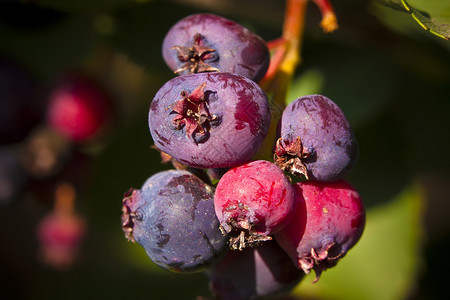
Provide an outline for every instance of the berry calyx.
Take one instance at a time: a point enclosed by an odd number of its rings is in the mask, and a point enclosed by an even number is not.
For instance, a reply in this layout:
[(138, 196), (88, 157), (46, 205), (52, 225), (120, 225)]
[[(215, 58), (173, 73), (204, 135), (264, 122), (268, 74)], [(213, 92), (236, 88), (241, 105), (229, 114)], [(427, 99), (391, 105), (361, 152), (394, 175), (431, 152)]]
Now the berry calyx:
[(277, 140), (276, 145), (274, 156), (274, 162), (284, 171), (288, 171), (297, 176), (303, 175), (307, 179), (309, 179), (307, 169), (305, 165), (301, 160), (308, 158), (309, 154), (310, 154), (308, 150), (304, 148), (299, 136), (295, 138), (291, 136), (287, 136), (286, 138), (280, 138)]
[(186, 126), (186, 133), (188, 137), (195, 136), (194, 140), (199, 141), (206, 137), (208, 135), (211, 125), (215, 125), (220, 118), (216, 115), (211, 115), (208, 109), (207, 98), (204, 90), (206, 85), (206, 81), (189, 94), (185, 89), (180, 93), (182, 98), (182, 99), (174, 103), (172, 110), (172, 112), (176, 114), (172, 121), (178, 131), (179, 130)]
[(219, 71), (218, 69), (208, 64), (209, 61), (217, 60), (218, 57), (216, 53), (214, 53), (216, 50), (207, 46), (205, 42), (205, 38), (200, 33), (196, 33), (193, 38), (193, 45), (189, 47), (185, 46), (173, 46), (172, 49), (177, 50), (177, 55), (180, 62), (184, 62), (180, 68), (173, 72), (177, 74), (187, 71), (190, 73), (208, 72), (215, 71)]

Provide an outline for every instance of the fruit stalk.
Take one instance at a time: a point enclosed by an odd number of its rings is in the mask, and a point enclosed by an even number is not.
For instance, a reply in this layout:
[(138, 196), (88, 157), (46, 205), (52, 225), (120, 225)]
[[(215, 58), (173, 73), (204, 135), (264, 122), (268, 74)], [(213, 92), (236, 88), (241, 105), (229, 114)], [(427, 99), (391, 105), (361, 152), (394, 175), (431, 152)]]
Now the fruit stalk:
[(285, 13), (282, 36), (283, 43), (277, 43), (274, 49), (274, 54), (266, 76), (261, 80), (260, 85), (265, 92), (272, 96), (271, 104), (272, 108), (272, 123), (268, 134), (264, 142), (260, 152), (257, 156), (260, 159), (265, 159), (270, 160), (272, 155), (273, 146), (276, 140), (276, 126), (286, 105), (285, 101), (288, 89), (291, 83), (295, 71), (301, 60), (300, 55), (301, 43), (303, 36), (304, 27), (307, 4), (308, 0), (287, 0), (286, 3)]

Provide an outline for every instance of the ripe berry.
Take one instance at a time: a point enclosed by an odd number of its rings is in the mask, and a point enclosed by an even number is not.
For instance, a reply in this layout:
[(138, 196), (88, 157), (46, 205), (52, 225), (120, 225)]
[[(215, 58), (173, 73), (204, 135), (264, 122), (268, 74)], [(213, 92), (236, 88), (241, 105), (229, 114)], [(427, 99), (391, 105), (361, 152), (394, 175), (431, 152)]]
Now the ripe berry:
[(358, 146), (350, 126), (342, 111), (332, 100), (320, 95), (311, 95), (299, 98), (287, 106), (282, 115), (279, 126), (280, 132), (280, 137), (276, 144), (275, 155), (274, 159), (277, 165), (295, 175), (303, 175), (308, 179), (323, 181), (331, 181), (343, 178), (356, 162), (358, 154)]
[(365, 223), (365, 210), (362, 202), (357, 192), (350, 184), (343, 180), (332, 182), (305, 181), (296, 184), (297, 192), (297, 207), (293, 221), (274, 236), (280, 245), (290, 256), (298, 268), (302, 269), (307, 273), (314, 268), (317, 282), (322, 271), (334, 266), (361, 237)]
[(245, 77), (224, 73), (212, 72), (214, 73), (199, 73), (175, 77), (162, 86), (155, 96), (151, 104), (149, 114), (149, 128), (156, 147), (183, 164), (198, 168), (225, 168), (249, 161), (258, 150), (268, 130), (270, 123), (270, 112), (267, 98), (258, 85)]
[(150, 177), (144, 184), (141, 190), (135, 189), (123, 198), (122, 227), (127, 239), (138, 243), (144, 247), (149, 257), (154, 263), (163, 268), (175, 272), (193, 272), (198, 271), (220, 257), (226, 249), (226, 240), (219, 231), (219, 223), (214, 212), (213, 189), (204, 183), (200, 179), (185, 170), (170, 170), (160, 172)]
[(215, 71), (226, 72), (244, 76), (258, 82), (265, 74), (269, 65), (270, 55), (265, 41), (255, 34), (246, 28), (230, 20), (211, 14), (195, 14), (182, 19), (171, 28), (163, 41), (162, 52), (165, 61), (170, 68), (178, 74), (186, 74)]
[(275, 241), (269, 241), (259, 247), (253, 248), (247, 248), (242, 251), (229, 251), (226, 257), (216, 265), (206, 271), (209, 281), (210, 288), (213, 293), (218, 299), (227, 300), (236, 300), (259, 299), (269, 297), (278, 297), (286, 296), (300, 281), (304, 277), (304, 272), (296, 268), (292, 263), (291, 259)]
[(271, 239), (269, 235), (280, 230), (289, 223), (295, 210), (295, 190), (286, 176), (275, 164), (267, 161), (260, 160), (244, 164), (231, 169), (222, 176), (217, 186), (214, 198), (215, 210), (223, 231), (231, 234), (230, 245), (231, 249), (241, 249), (248, 245)]
[(80, 74), (70, 74), (60, 80), (57, 86), (52, 93), (49, 100), (49, 106), (47, 114), (47, 121), (48, 125), (63, 136), (75, 142), (85, 142), (99, 135), (111, 121), (113, 114), (113, 103), (110, 97), (100, 85), (92, 79)]

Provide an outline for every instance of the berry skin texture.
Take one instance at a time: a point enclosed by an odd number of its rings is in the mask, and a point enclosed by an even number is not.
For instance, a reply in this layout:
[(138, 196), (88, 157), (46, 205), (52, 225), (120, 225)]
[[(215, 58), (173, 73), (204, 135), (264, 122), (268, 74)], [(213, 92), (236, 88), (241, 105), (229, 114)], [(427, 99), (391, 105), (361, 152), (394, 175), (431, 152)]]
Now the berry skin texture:
[(248, 161), (255, 155), (268, 131), (270, 123), (270, 111), (267, 98), (257, 84), (244, 77), (226, 73), (210, 72), (179, 76), (172, 79), (162, 86), (155, 96), (150, 106), (149, 115), (149, 128), (156, 147), (181, 163), (194, 168), (228, 168)]
[(55, 89), (50, 96), (47, 115), (47, 124), (57, 132), (72, 141), (77, 142), (85, 142), (99, 135), (111, 121), (113, 116), (113, 103), (108, 94), (94, 81), (86, 76), (79, 74), (70, 74), (62, 78)]
[(231, 235), (230, 242), (230, 248), (240, 250), (247, 246), (271, 239), (270, 235), (280, 230), (290, 222), (295, 211), (295, 190), (286, 176), (275, 164), (267, 161), (260, 160), (247, 163), (231, 169), (222, 176), (218, 183), (214, 198), (216, 214), (220, 222), (222, 231)]
[(297, 207), (293, 221), (274, 236), (276, 240), (292, 259), (297, 267), (309, 273), (312, 268), (316, 274), (316, 281), (319, 279), (321, 272), (336, 265), (339, 260), (357, 243), (361, 236), (365, 225), (365, 209), (358, 193), (349, 183), (343, 180), (332, 182), (304, 181), (296, 184), (297, 192)]
[(218, 71), (231, 73), (244, 76), (257, 82), (264, 76), (269, 66), (270, 56), (267, 46), (264, 40), (246, 28), (232, 21), (216, 15), (210, 14), (195, 14), (187, 17), (176, 23), (169, 31), (165, 37), (162, 47), (162, 51), (163, 57), (168, 66), (179, 75), (203, 72)]
[(358, 146), (351, 128), (341, 109), (330, 99), (321, 95), (312, 95), (299, 98), (287, 106), (283, 112), (279, 125), (280, 137), (277, 141), (274, 158), (275, 163), (284, 170), (298, 176), (302, 175), (307, 179), (322, 181), (331, 181), (343, 179), (356, 163), (358, 155)]
[(216, 265), (206, 271), (209, 281), (210, 288), (214, 295), (218, 296), (218, 299), (228, 300), (267, 299), (267, 297), (272, 297), (269, 299), (280, 299), (290, 293), (293, 288), (297, 285), (304, 276), (304, 272), (296, 268), (292, 263), (291, 259), (275, 241), (268, 241), (259, 247), (253, 248), (247, 248), (242, 251), (229, 251), (226, 257)]
[(150, 259), (161, 268), (174, 272), (198, 272), (214, 261), (222, 257), (227, 248), (226, 240), (219, 230), (219, 223), (214, 213), (213, 194), (213, 189), (204, 183), (198, 178), (187, 171), (181, 170), (167, 170), (155, 174), (146, 181), (140, 190), (136, 189), (131, 191), (123, 200), (122, 227), (126, 238), (143, 246)]

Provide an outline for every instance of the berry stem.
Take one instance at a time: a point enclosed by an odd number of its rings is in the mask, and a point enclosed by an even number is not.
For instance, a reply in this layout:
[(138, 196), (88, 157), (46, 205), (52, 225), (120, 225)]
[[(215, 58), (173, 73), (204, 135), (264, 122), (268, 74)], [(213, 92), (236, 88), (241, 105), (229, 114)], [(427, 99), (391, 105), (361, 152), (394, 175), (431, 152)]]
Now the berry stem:
[(301, 43), (303, 36), (306, 11), (308, 0), (287, 0), (286, 2), (284, 22), (283, 27), (282, 38), (274, 41), (271, 45), (274, 50), (274, 53), (266, 76), (261, 80), (260, 85), (267, 94), (272, 95), (272, 116), (271, 125), (267, 136), (261, 148), (261, 152), (257, 154), (258, 159), (265, 159), (270, 160), (272, 157), (273, 146), (276, 140), (276, 127), (282, 112), (286, 105), (286, 95), (297, 67), (300, 62), (300, 55)]
[(56, 189), (55, 194), (55, 198), (54, 209), (55, 213), (63, 215), (69, 215), (73, 214), (76, 195), (73, 185), (66, 183), (61, 183)]
[(338, 28), (337, 19), (333, 8), (331, 4), (328, 0), (313, 0), (320, 10), (322, 15), (322, 19), (320, 24), (325, 33), (326, 32), (331, 32), (337, 29)]

